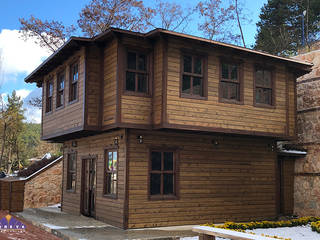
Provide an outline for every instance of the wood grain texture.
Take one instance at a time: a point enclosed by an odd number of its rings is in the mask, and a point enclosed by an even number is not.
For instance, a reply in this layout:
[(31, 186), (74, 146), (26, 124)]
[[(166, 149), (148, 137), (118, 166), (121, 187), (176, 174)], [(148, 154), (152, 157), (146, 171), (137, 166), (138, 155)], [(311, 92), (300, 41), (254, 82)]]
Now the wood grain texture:
[[(275, 179), (275, 167), (276, 153), (271, 151), (272, 140), (253, 138), (181, 133), (131, 130), (129, 136), (129, 194), (129, 228), (165, 226), (192, 224), (202, 224), (208, 222), (223, 222), (228, 220), (239, 221), (246, 221), (272, 218), (276, 216)], [(179, 148), (179, 165), (178, 182), (180, 187), (178, 191), (179, 200), (148, 201), (148, 174), (149, 148), (155, 146), (166, 147), (170, 148), (175, 147)], [(144, 139), (144, 144), (137, 144), (136, 135), (142, 135)], [(213, 140), (218, 140), (218, 145), (211, 144)]]

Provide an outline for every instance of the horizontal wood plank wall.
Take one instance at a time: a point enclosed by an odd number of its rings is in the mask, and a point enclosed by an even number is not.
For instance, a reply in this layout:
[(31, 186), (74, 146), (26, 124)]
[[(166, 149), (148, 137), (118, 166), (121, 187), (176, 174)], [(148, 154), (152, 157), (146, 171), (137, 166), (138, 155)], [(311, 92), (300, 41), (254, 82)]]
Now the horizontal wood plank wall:
[(153, 124), (158, 126), (161, 122), (162, 106), (162, 81), (163, 81), (162, 77), (163, 71), (163, 42), (160, 40), (154, 44), (154, 69), (153, 96)]
[(116, 87), (117, 65), (117, 42), (114, 38), (104, 49), (104, 88), (103, 111), (103, 119), (102, 126), (110, 125), (115, 123), (116, 113), (116, 96), (117, 92)]
[[(232, 137), (181, 133), (175, 133), (135, 130), (129, 134), (129, 206), (129, 228), (135, 228), (192, 224), (201, 224), (209, 222), (219, 223), (227, 220), (240, 221), (258, 220), (276, 217), (276, 204), (275, 171), (276, 153), (271, 151), (272, 141), (259, 138)], [(178, 186), (180, 184), (179, 195), (179, 200), (168, 200), (152, 201), (148, 200), (148, 148), (153, 146), (170, 147), (180, 147)], [(136, 135), (142, 135), (144, 140), (143, 144), (137, 144)], [(211, 144), (213, 139), (218, 141), (218, 145)]]
[(289, 93), (289, 109), (288, 107), (289, 113), (289, 124), (288, 122), (289, 130), (289, 136), (292, 137), (296, 137), (296, 101), (295, 86), (295, 82), (296, 80), (292, 74), (288, 73), (289, 75), (288, 83)]
[(97, 46), (90, 46), (87, 50), (87, 87), (87, 125), (90, 126), (98, 127), (99, 123), (99, 114), (100, 92), (100, 83), (101, 77), (100, 73), (101, 69), (100, 65), (102, 60), (100, 56), (102, 55), (100, 53), (101, 49)]
[[(276, 67), (275, 74), (276, 82), (275, 86), (276, 102), (276, 108), (262, 108), (253, 106), (253, 90), (254, 66), (256, 62), (248, 57), (244, 58), (243, 71), (244, 69), (244, 105), (234, 104), (220, 103), (218, 91), (219, 87), (219, 69), (220, 61), (219, 56), (231, 56), (217, 49), (211, 49), (207, 47), (196, 46), (192, 46), (176, 39), (169, 39), (168, 48), (168, 67), (167, 100), (167, 116), (169, 124), (190, 125), (200, 127), (217, 128), (261, 132), (275, 134), (286, 134), (286, 74), (284, 66), (272, 66)], [(179, 97), (180, 79), (180, 48), (200, 51), (208, 54), (208, 100), (188, 99)], [(238, 57), (234, 54), (232, 57)]]
[[(71, 141), (65, 142), (64, 147), (64, 161), (65, 161), (63, 174), (64, 178), (63, 183), (63, 199), (62, 210), (69, 213), (80, 214), (81, 183), (82, 162), (81, 158), (90, 155), (97, 156), (97, 167), (96, 206), (96, 219), (101, 220), (109, 224), (119, 227), (123, 227), (123, 223), (125, 190), (125, 166), (126, 162), (125, 157), (125, 130), (119, 130), (111, 132), (84, 138), (77, 139), (77, 148), (71, 148)], [(113, 144), (114, 137), (119, 137), (118, 160), (118, 198), (114, 199), (108, 198), (103, 196), (104, 172), (104, 150), (116, 147)], [(77, 164), (76, 189), (75, 193), (66, 191), (67, 163), (67, 154), (71, 151), (77, 151)]]
[[(121, 73), (119, 79), (121, 88), (120, 92), (122, 92), (120, 104), (121, 104), (120, 110), (121, 112), (121, 123), (138, 124), (144, 124), (151, 125), (152, 121), (151, 117), (152, 111), (152, 97), (137, 96), (127, 95), (124, 93), (124, 89), (125, 73)], [(126, 52), (127, 49), (152, 51), (152, 47), (151, 43), (143, 39), (137, 38), (133, 38), (125, 37), (121, 39), (121, 41), (124, 47), (125, 52), (123, 57), (125, 58)], [(126, 69), (126, 64), (123, 58), (124, 63), (123, 65)], [(150, 90), (150, 95), (152, 94), (152, 90)]]
[[(43, 119), (43, 129), (42, 136), (44, 137), (59, 133), (65, 131), (83, 126), (83, 104), (84, 98), (83, 94), (84, 90), (85, 66), (85, 49), (83, 48), (78, 51), (72, 56), (62, 63), (63, 64), (51, 72), (45, 77), (44, 89), (43, 99), (42, 97), (43, 105), (42, 111)], [(70, 64), (74, 63), (78, 59), (79, 61), (79, 72), (78, 101), (77, 101), (69, 105), (69, 92), (70, 70)], [(65, 78), (64, 101), (64, 106), (58, 110), (56, 107), (57, 81), (57, 74), (64, 70), (65, 72)], [(46, 107), (46, 89), (47, 83), (49, 79), (53, 79), (53, 88), (52, 113), (45, 113)]]

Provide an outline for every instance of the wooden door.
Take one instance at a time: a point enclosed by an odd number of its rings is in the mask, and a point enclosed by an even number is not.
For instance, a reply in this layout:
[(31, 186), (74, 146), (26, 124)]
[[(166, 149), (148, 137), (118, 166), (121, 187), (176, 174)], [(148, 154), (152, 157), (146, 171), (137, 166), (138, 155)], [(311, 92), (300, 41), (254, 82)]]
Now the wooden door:
[(96, 158), (91, 157), (89, 158), (84, 158), (82, 161), (82, 185), (81, 196), (82, 194), (81, 201), (81, 213), (86, 216), (93, 217), (95, 217), (95, 208), (96, 186)]

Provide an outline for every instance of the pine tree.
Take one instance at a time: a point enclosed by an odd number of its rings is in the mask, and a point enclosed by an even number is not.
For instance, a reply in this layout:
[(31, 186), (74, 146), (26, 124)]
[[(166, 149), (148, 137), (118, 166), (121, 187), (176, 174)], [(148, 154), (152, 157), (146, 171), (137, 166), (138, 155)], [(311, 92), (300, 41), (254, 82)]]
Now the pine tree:
[(258, 30), (256, 37), (255, 49), (265, 51), (273, 54), (287, 56), (292, 55), (297, 53), (297, 51), (302, 44), (302, 21), (303, 11), (306, 10), (306, 16), (304, 17), (305, 37), (306, 42), (309, 43), (318, 39), (320, 32), (320, 0), (270, 0), (262, 7), (260, 15), (260, 20), (257, 24)]

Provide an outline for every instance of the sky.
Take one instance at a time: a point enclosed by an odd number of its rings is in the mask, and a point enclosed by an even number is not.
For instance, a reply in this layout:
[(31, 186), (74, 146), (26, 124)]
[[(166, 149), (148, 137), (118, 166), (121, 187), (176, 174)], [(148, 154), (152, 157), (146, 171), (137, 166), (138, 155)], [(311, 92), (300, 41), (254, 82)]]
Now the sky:
[[(27, 18), (31, 15), (41, 19), (56, 20), (63, 22), (66, 25), (76, 24), (80, 11), (91, 0), (56, 0), (52, 1), (42, 0), (0, 0), (0, 55), (2, 59), (2, 65), (0, 73), (0, 92), (3, 96), (11, 93), (14, 89), (20, 97), (24, 100), (24, 104), (26, 121), (39, 123), (41, 120), (41, 111), (27, 104), (28, 100), (41, 95), (41, 89), (37, 88), (35, 84), (28, 84), (24, 82), (24, 78), (46, 59), (51, 54), (46, 49), (39, 47), (33, 40), (23, 41), (19, 32), (20, 25), (19, 18)], [(256, 24), (259, 19), (260, 8), (268, 1), (266, 0), (243, 0), (247, 15), (252, 21), (248, 24), (242, 26), (247, 46), (252, 46), (254, 43), (254, 37), (256, 33)], [(193, 0), (181, 0), (177, 2), (183, 6), (189, 6)], [(197, 25), (191, 23), (193, 31), (187, 33), (198, 35)], [(145, 1), (149, 4), (148, 0)]]

